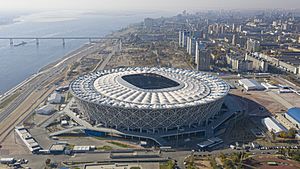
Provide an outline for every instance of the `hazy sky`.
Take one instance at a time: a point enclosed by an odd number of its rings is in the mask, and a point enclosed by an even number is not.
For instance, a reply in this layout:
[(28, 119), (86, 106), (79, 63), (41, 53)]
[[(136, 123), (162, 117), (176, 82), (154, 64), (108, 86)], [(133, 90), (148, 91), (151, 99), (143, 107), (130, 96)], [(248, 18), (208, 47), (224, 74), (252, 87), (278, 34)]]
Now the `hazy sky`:
[(213, 9), (236, 9), (240, 8), (245, 9), (252, 9), (257, 8), (261, 9), (268, 8), (300, 8), (300, 0), (0, 0), (0, 9), (12, 10), (16, 9), (18, 10), (23, 9), (30, 10), (43, 9), (41, 10), (50, 9), (78, 9), (105, 10), (142, 10), (146, 9), (153, 10), (175, 10), (179, 11), (185, 9), (190, 10)]

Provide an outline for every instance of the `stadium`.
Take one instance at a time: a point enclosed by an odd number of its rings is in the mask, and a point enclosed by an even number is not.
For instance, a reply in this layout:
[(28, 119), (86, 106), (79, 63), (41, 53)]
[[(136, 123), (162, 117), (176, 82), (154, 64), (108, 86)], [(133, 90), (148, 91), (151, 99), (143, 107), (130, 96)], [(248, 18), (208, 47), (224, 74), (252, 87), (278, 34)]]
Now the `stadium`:
[(228, 85), (222, 80), (208, 73), (173, 68), (141, 67), (130, 67), (126, 68), (119, 68), (95, 72), (81, 76), (75, 80), (70, 85), (71, 91), (81, 111), (87, 116), (88, 120), (94, 124), (108, 128), (112, 128), (121, 131), (126, 131), (140, 133), (158, 134), (183, 128), (202, 127), (207, 125), (210, 119), (212, 119), (219, 113), (225, 97), (229, 90)]

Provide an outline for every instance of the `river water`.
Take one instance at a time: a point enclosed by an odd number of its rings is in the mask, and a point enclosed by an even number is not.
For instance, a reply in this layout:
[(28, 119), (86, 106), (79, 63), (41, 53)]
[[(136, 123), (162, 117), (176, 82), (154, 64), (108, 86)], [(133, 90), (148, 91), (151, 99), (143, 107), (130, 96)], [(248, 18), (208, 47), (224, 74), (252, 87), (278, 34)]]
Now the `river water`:
[[(130, 24), (141, 22), (146, 17), (159, 17), (166, 14), (157, 12), (153, 13), (149, 12), (145, 13), (106, 13), (84, 12), (57, 11), (53, 12), (49, 12), (35, 13), (17, 18), (18, 22), (8, 25), (0, 26), (0, 37), (6, 37), (13, 36), (17, 37), (34, 36), (44, 37), (67, 36), (104, 36), (114, 31), (125, 27)], [(37, 47), (35, 40), (15, 40), (14, 39), (14, 44), (19, 44), (24, 41), (28, 44), (17, 46), (12, 46), (9, 44), (9, 40), (0, 40), (0, 95), (18, 84), (38, 71), (42, 67), (61, 58), (68, 53), (78, 48), (88, 41), (84, 40), (66, 40), (65, 46), (62, 45), (62, 40), (40, 40)]]

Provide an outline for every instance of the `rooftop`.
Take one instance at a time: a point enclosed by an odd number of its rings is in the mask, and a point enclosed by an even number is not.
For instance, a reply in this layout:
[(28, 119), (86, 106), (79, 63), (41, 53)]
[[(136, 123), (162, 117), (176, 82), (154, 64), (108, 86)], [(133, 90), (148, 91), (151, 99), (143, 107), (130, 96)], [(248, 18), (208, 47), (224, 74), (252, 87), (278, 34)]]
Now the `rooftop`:
[(262, 89), (265, 88), (259, 83), (257, 81), (253, 79), (242, 79), (238, 81), (241, 81), (239, 82), (246, 86), (250, 88), (253, 87), (251, 88)]
[(116, 107), (158, 109), (193, 106), (201, 104), (205, 104), (222, 98), (228, 93), (229, 87), (224, 81), (208, 73), (172, 68), (158, 68), (154, 67), (150, 68), (146, 67), (130, 67), (126, 68), (120, 68), (91, 73), (80, 77), (71, 83), (71, 90), (74, 96), (82, 100), (99, 104)]
[(267, 127), (269, 131), (275, 131), (273, 132), (278, 133), (282, 131), (286, 131), (286, 128), (279, 123), (275, 118), (271, 117), (267, 117), (263, 119), (262, 118), (262, 123)]
[(290, 108), (287, 113), (287, 114), (297, 121), (299, 124), (300, 122), (300, 108), (298, 107), (293, 107), (295, 108)]
[(64, 151), (65, 149), (65, 145), (61, 144), (54, 144), (50, 147), (50, 151)]

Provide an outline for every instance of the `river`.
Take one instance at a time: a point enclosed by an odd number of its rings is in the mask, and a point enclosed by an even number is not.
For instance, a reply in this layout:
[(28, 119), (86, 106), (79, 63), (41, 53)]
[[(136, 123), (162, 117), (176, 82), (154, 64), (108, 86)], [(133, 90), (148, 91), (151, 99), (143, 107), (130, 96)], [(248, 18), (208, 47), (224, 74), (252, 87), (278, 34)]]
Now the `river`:
[[(18, 37), (33, 36), (44, 37), (67, 36), (104, 36), (114, 31), (125, 27), (130, 24), (140, 22), (147, 17), (153, 17), (153, 18), (168, 14), (161, 12), (144, 12), (134, 13), (130, 12), (120, 13), (97, 12), (77, 11), (52, 11), (48, 12), (40, 12), (22, 16), (16, 19), (18, 22), (12, 24), (0, 26), (0, 37), (7, 37), (11, 36)], [(40, 40), (37, 47), (35, 40), (13, 40), (15, 45), (15, 46), (10, 45), (8, 40), (0, 40), (0, 95), (7, 91), (35, 73), (40, 69), (46, 65), (60, 59), (65, 55), (78, 48), (88, 41), (84, 40), (66, 40), (65, 46), (62, 45), (62, 40)], [(18, 46), (15, 44), (19, 44), (23, 41), (27, 44)]]

